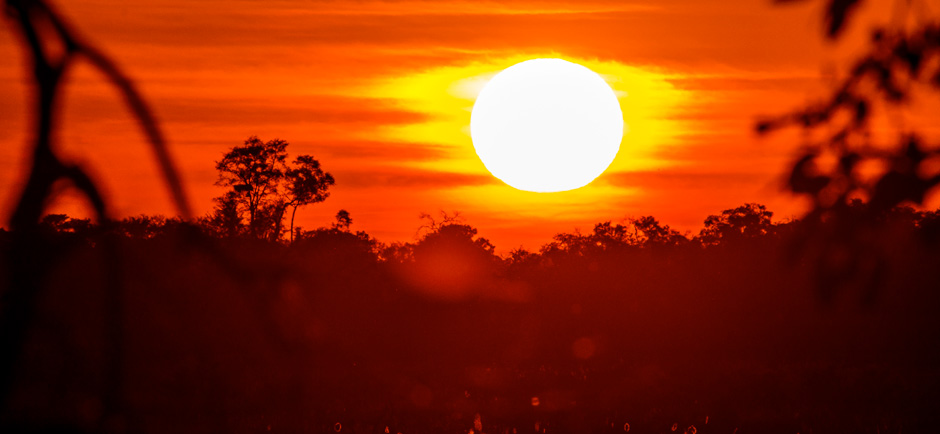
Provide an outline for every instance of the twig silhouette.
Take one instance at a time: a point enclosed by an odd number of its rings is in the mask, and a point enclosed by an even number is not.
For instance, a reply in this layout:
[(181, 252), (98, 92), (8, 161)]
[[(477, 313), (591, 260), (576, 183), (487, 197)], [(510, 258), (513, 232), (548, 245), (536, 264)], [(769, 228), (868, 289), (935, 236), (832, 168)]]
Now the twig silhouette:
[[(12, 223), (14, 228), (18, 225), (27, 225), (39, 218), (42, 211), (42, 203), (36, 204), (35, 198), (47, 198), (49, 185), (60, 178), (71, 178), (63, 174), (65, 166), (55, 155), (51, 148), (50, 132), (55, 125), (55, 102), (61, 77), (75, 59), (83, 57), (104, 74), (120, 92), (146, 135), (156, 156), (162, 173), (181, 216), (188, 221), (192, 218), (192, 212), (175, 165), (168, 152), (165, 139), (150, 108), (129, 78), (106, 56), (96, 48), (86, 43), (43, 0), (7, 0), (7, 10), (18, 22), (30, 48), (34, 64), (34, 76), (39, 92), (40, 105), (38, 109), (40, 115), (36, 141), (34, 145), (35, 155), (30, 180), (37, 178), (35, 188), (46, 191), (36, 192), (27, 187), (21, 197)], [(37, 31), (36, 22), (46, 20), (55, 31), (55, 36), (66, 49), (61, 59), (53, 59), (43, 48), (43, 38)], [(92, 189), (75, 186), (92, 198)], [(100, 204), (95, 204), (97, 212), (102, 210)]]
[[(110, 219), (108, 203), (92, 179), (80, 166), (63, 161), (54, 153), (52, 135), (55, 125), (62, 78), (76, 59), (85, 58), (117, 87), (146, 135), (179, 212), (184, 219), (191, 220), (192, 213), (177, 170), (168, 152), (164, 137), (150, 109), (130, 79), (104, 54), (83, 40), (44, 0), (5, 0), (6, 13), (15, 22), (32, 62), (35, 91), (35, 136), (32, 143), (32, 162), (26, 182), (11, 218), (10, 286), (3, 295), (2, 312), (0, 319), (0, 360), (0, 404), (6, 404), (10, 397), (18, 361), (24, 346), (28, 329), (35, 313), (41, 289), (40, 281), (50, 270), (56, 258), (57, 248), (41, 236), (38, 224), (48, 200), (54, 195), (53, 185), (60, 180), (67, 180), (91, 202), (98, 220), (106, 224)], [(109, 268), (106, 305), (109, 349), (109, 373), (104, 395), (105, 417), (99, 422), (103, 430), (110, 422), (109, 417), (120, 416), (121, 351), (122, 331), (121, 325), (122, 294), (119, 275), (116, 271), (120, 258), (113, 243), (105, 239), (102, 246)], [(49, 44), (63, 47), (64, 51), (59, 57), (47, 51)]]

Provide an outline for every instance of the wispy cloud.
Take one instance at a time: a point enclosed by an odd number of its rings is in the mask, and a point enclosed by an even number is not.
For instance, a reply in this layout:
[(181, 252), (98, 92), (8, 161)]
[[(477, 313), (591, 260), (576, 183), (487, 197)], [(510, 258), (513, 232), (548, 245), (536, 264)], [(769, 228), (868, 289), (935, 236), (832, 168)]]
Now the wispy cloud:
[(343, 182), (348, 188), (374, 188), (378, 187), (387, 188), (432, 189), (444, 189), (471, 186), (492, 185), (500, 182), (487, 174), (471, 174), (413, 169), (399, 168), (373, 168), (371, 169), (359, 169), (342, 171), (337, 173), (337, 182)]

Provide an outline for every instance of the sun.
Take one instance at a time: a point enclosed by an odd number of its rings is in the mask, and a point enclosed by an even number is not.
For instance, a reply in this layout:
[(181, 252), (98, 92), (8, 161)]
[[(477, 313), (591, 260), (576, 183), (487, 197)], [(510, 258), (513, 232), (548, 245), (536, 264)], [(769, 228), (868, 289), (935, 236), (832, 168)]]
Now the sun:
[(623, 115), (615, 93), (599, 75), (584, 66), (561, 59), (541, 58), (518, 63), (496, 74), (482, 89), (472, 109), (470, 128), (472, 141), (477, 154), (491, 174), (516, 189), (535, 192), (556, 192), (576, 189), (587, 185), (605, 171), (618, 153), (623, 136)]

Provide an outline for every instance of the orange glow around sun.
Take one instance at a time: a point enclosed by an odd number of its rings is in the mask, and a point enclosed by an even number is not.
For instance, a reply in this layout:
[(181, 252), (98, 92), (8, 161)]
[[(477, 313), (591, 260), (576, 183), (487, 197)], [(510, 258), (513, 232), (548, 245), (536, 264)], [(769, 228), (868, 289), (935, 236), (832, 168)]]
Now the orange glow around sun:
[[(328, 201), (298, 211), (297, 224), (308, 230), (329, 224), (339, 208), (351, 212), (357, 228), (387, 242), (413, 240), (421, 212), (458, 211), (502, 252), (522, 245), (535, 249), (556, 233), (639, 215), (653, 215), (676, 228), (698, 230), (707, 215), (747, 202), (762, 202), (783, 218), (799, 213), (801, 205), (781, 193), (781, 172), (790, 159), (794, 137), (783, 134), (759, 143), (752, 133), (756, 116), (787, 111), (826, 89), (819, 59), (840, 59), (868, 35), (861, 29), (849, 29), (848, 47), (828, 47), (813, 30), (793, 23), (817, 23), (817, 13), (810, 7), (775, 8), (763, 2), (617, 2), (601, 0), (582, 2), (356, 2), (243, 2), (158, 0), (142, 5), (105, 0), (90, 2), (60, 2), (59, 7), (89, 39), (101, 45), (132, 76), (160, 119), (199, 216), (209, 212), (219, 194), (214, 163), (225, 151), (250, 136), (289, 141), (291, 155), (313, 154), (337, 180)], [(518, 63), (537, 58), (557, 58), (580, 65), (598, 74), (614, 93), (623, 121), (621, 146), (608, 167), (586, 187), (549, 194), (518, 190), (496, 179), (477, 155), (471, 135), (471, 114), (481, 90), (496, 74)], [(56, 147), (67, 159), (84, 164), (112, 199), (115, 215), (172, 214), (174, 210), (139, 129), (124, 109), (124, 103), (101, 76), (80, 65), (69, 73)], [(0, 30), (0, 54), (10, 61), (0, 65), (0, 125), (9, 133), (0, 138), (0, 183), (5, 216), (22, 185), (31, 120), (27, 117), (29, 68), (12, 32)], [(88, 214), (86, 205), (65, 193), (50, 205), (50, 212)]]
[(499, 182), (461, 187), (441, 192), (440, 200), (455, 209), (463, 208), (459, 204), (446, 200), (455, 193), (465, 207), (529, 217), (550, 213), (558, 215), (576, 216), (591, 208), (605, 208), (603, 197), (613, 195), (631, 195), (631, 189), (612, 186), (604, 177), (635, 171), (655, 170), (674, 164), (658, 154), (676, 142), (676, 132), (682, 131), (681, 120), (670, 119), (669, 113), (681, 108), (690, 93), (672, 85), (667, 74), (614, 62), (580, 58), (553, 53), (535, 53), (472, 63), (466, 66), (434, 68), (418, 74), (382, 79), (379, 86), (369, 90), (373, 94), (396, 101), (402, 108), (424, 114), (428, 119), (420, 123), (388, 126), (379, 131), (390, 141), (436, 142), (444, 152), (440, 159), (414, 162), (408, 165), (416, 170), (446, 171), (471, 176), (489, 177), (489, 173), (474, 151), (470, 130), (471, 113), (478, 94), (494, 75), (513, 65), (534, 58), (560, 58), (582, 65), (599, 74), (614, 92), (623, 115), (624, 143), (604, 175), (594, 182), (577, 190), (546, 194), (519, 190)]

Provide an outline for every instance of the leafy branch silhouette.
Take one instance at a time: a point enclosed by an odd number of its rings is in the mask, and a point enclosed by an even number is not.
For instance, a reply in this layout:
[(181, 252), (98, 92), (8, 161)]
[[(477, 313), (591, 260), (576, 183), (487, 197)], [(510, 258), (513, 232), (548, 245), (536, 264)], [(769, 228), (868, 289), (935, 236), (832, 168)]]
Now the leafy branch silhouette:
[[(795, 127), (801, 129), (807, 138), (803, 150), (791, 168), (786, 187), (793, 193), (807, 197), (812, 201), (812, 209), (803, 220), (805, 232), (801, 233), (794, 251), (794, 255), (815, 257), (820, 288), (827, 299), (838, 287), (854, 280), (866, 287), (866, 298), (870, 299), (884, 280), (887, 266), (882, 247), (891, 243), (884, 216), (893, 208), (907, 204), (922, 206), (940, 184), (940, 173), (930, 168), (930, 160), (940, 156), (940, 147), (930, 144), (916, 132), (895, 124), (898, 141), (889, 147), (872, 139), (872, 126), (878, 114), (886, 111), (908, 109), (914, 97), (936, 97), (940, 90), (940, 23), (914, 8), (914, 2), (907, 1), (902, 21), (874, 27), (866, 52), (851, 65), (849, 72), (823, 101), (793, 112), (766, 118), (755, 123), (757, 132), (762, 135), (784, 128)], [(827, 4), (824, 19), (826, 38), (838, 40), (861, 0), (829, 0)], [(916, 19), (913, 25), (905, 24), (909, 15)], [(777, 0), (777, 3), (794, 3), (801, 0)], [(883, 168), (874, 172), (865, 166)], [(824, 164), (827, 159), (835, 164)]]

